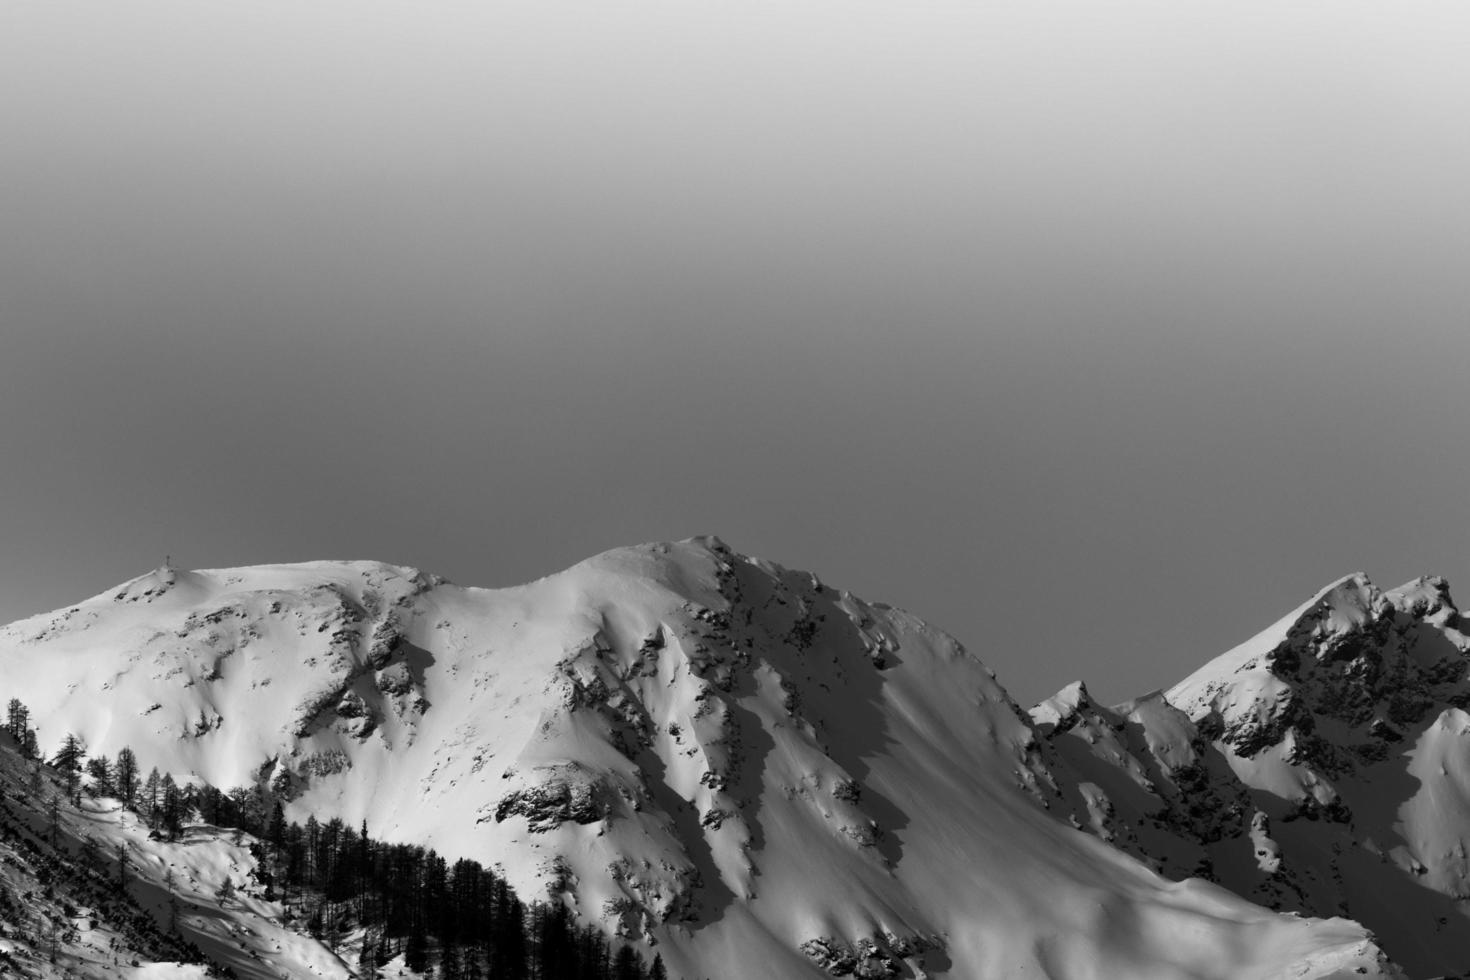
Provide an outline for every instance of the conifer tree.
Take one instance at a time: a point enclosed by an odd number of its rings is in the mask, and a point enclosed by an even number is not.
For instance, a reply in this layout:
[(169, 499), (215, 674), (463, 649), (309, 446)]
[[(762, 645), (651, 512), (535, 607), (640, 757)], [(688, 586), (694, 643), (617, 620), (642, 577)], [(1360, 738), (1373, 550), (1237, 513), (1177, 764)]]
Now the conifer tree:
[(132, 807), (139, 788), (139, 773), (137, 759), (131, 748), (125, 746), (119, 751), (113, 773), (113, 777), (118, 794), (125, 806)]
[(161, 784), (161, 821), (163, 829), (171, 839), (178, 836), (184, 815), (184, 800), (183, 795), (174, 781), (171, 774), (164, 774)]
[(5, 724), (5, 730), (20, 743), (24, 740), (24, 733), (29, 730), (29, 709), (17, 698), (11, 698), (8, 703), (7, 710), (7, 720)]
[(274, 844), (279, 845), (284, 842), (285, 830), (286, 825), (283, 804), (278, 798), (274, 803), (265, 830), (265, 838)]
[(377, 969), (384, 961), (380, 960), (378, 955), (383, 936), (370, 927), (363, 932), (358, 960), (359, 969), (362, 974), (370, 977), (377, 975)]
[(410, 933), (405, 951), (405, 966), (410, 970), (417, 973), (421, 973), (428, 967), (428, 956), (427, 939), (422, 923), (418, 922)]
[(56, 842), (56, 837), (59, 827), (60, 798), (53, 794), (49, 799), (47, 803), (49, 830), (49, 837), (50, 843), (54, 846)]
[(158, 768), (154, 767), (151, 771), (144, 784), (141, 800), (142, 807), (151, 827), (157, 828), (158, 823), (157, 817), (159, 810), (160, 794), (162, 782)]
[(168, 908), (167, 930), (170, 935), (176, 935), (179, 906), (175, 888), (175, 876), (171, 866), (166, 870), (165, 883), (168, 894)]
[(497, 975), (508, 980), (526, 980), (529, 976), (529, 958), (526, 939), (527, 935), (527, 925), (524, 906), (514, 894), (502, 882), (501, 889), (505, 897), (501, 928), (497, 932)]
[(62, 773), (66, 784), (68, 795), (75, 793), (86, 755), (85, 745), (81, 738), (69, 732), (64, 738), (61, 748), (51, 764)]
[(640, 980), (641, 965), (635, 952), (630, 946), (621, 945), (615, 956), (612, 975), (614, 980)]
[(93, 790), (97, 796), (116, 796), (115, 779), (111, 763), (106, 756), (99, 756), (87, 760), (86, 769), (89, 777), (92, 781)]
[(319, 864), (319, 850), (321, 837), (320, 826), (314, 815), (309, 815), (304, 827), (304, 837), (303, 842), (304, 848), (306, 880), (314, 884), (318, 884)]
[(440, 980), (464, 980), (464, 960), (461, 950), (456, 946), (451, 945), (443, 948), (441, 953), (439, 974)]

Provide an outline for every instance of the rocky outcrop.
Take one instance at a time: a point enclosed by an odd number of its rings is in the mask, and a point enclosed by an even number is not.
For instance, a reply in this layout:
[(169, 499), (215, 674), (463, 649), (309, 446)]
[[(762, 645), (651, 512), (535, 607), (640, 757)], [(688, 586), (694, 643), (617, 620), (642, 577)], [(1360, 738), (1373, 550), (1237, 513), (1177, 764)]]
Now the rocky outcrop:
[(590, 824), (607, 818), (611, 812), (610, 792), (606, 786), (577, 763), (570, 762), (563, 765), (545, 767), (532, 773), (535, 783), (505, 794), (494, 807), (494, 821), (501, 822), (511, 817), (524, 817), (531, 833), (545, 833), (568, 821), (579, 824)]

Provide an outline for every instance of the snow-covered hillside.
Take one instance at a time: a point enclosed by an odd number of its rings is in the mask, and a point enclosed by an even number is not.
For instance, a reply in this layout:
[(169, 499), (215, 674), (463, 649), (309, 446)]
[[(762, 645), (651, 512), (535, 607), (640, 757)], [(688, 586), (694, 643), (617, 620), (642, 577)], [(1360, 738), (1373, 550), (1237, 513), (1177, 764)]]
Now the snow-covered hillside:
[(176, 840), (162, 840), (114, 800), (83, 797), (74, 802), (53, 771), (22, 758), (7, 735), (0, 734), (0, 977), (10, 980), (201, 980), (227, 969), (236, 977), (347, 979), (350, 970), (327, 947), (285, 924), (284, 906), (263, 897), (248, 836), (207, 826), (191, 826)]
[[(1254, 746), (1233, 730), (1231, 697), (1206, 678), (1117, 710), (1096, 708), (1078, 686), (1038, 708), (1034, 721), (1009, 698), (987, 668), (950, 637), (893, 608), (864, 602), (809, 575), (737, 554), (713, 538), (610, 551), (564, 572), (513, 590), (466, 589), (408, 568), (371, 563), (294, 564), (195, 573), (163, 568), (69, 609), (13, 624), (0, 634), (6, 692), (23, 699), (51, 750), (67, 731), (100, 753), (130, 745), (147, 765), (218, 786), (262, 785), (289, 800), (288, 815), (366, 821), (375, 836), (436, 847), (501, 869), (522, 895), (559, 894), (586, 921), (657, 946), (673, 975), (716, 979), (822, 976), (1231, 978), (1397, 976), (1363, 928), (1345, 919), (1315, 919), (1268, 911), (1200, 878), (1170, 880), (1131, 853), (1176, 879), (1197, 856), (1194, 836), (1265, 841), (1273, 831), (1219, 812), (1260, 792), (1230, 781), (1237, 759), (1218, 744)], [(1156, 798), (1191, 834), (1137, 831), (1131, 807), (1142, 814)], [(1431, 799), (1414, 812), (1427, 827), (1453, 810)], [(1324, 780), (1282, 762), (1303, 787)]]

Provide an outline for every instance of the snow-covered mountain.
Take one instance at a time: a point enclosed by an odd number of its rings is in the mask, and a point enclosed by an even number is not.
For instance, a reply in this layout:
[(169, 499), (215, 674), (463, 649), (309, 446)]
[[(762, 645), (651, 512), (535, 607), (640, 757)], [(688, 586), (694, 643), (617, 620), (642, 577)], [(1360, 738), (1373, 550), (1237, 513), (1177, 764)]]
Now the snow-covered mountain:
[[(288, 816), (366, 821), (374, 834), (497, 865), (521, 894), (559, 896), (585, 920), (658, 947), (672, 975), (696, 978), (867, 976), (1116, 978), (1401, 976), (1354, 916), (1412, 968), (1470, 965), (1453, 938), (1465, 858), (1452, 829), (1469, 814), (1461, 784), (1463, 638), (1442, 583), (1428, 581), (1381, 596), (1359, 577), (1340, 583), (1276, 627), (1172, 689), (1114, 709), (1097, 705), (1075, 684), (1027, 714), (956, 640), (911, 616), (705, 539), (611, 551), (539, 582), (507, 590), (466, 589), (414, 570), (375, 563), (319, 563), (189, 572), (163, 568), (64, 611), (19, 622), (0, 632), (5, 691), (29, 704), (46, 748), (73, 731), (96, 753), (131, 746), (146, 764), (221, 787), (260, 784), (288, 800)], [(1394, 889), (1394, 907), (1372, 916), (1373, 888)], [(1406, 948), (1434, 941), (1444, 955)]]
[(1279, 622), (1167, 690), (1110, 709), (1093, 703), (1080, 683), (1069, 686), (1030, 712), (1049, 747), (1079, 773), (1089, 829), (1172, 877), (1200, 873), (1269, 908), (1354, 918), (1370, 928), (1392, 956), (1416, 977), (1470, 969), (1470, 934), (1464, 920), (1470, 885), (1465, 843), (1470, 834), (1470, 686), (1466, 676), (1470, 637), (1442, 579), (1422, 578), (1384, 593), (1358, 573), (1333, 583)]

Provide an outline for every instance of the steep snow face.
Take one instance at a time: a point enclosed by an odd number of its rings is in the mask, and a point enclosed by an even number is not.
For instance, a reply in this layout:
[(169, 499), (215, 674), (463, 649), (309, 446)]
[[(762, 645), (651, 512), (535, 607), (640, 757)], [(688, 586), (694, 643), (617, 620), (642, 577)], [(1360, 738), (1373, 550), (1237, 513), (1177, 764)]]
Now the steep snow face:
[[(715, 538), (615, 550), (528, 586), (498, 591), (461, 588), (413, 570), (372, 563), (326, 563), (196, 572), (163, 569), (60, 613), (19, 622), (0, 634), (0, 662), (51, 744), (75, 730), (98, 752), (131, 745), (146, 765), (222, 786), (262, 783), (291, 799), (290, 815), (366, 820), (375, 836), (412, 841), (499, 866), (523, 895), (551, 894), (610, 930), (657, 944), (675, 975), (710, 978), (819, 976), (825, 971), (866, 976), (1228, 978), (1397, 974), (1356, 923), (1278, 916), (1203, 881), (1172, 882), (1065, 821), (1101, 790), (1078, 776), (979, 662), (949, 637), (907, 614), (828, 587), (813, 576), (733, 553)], [(1125, 713), (1126, 750), (1152, 760), (1125, 778), (1187, 808), (1189, 774), (1206, 744), (1148, 733), (1189, 731), (1187, 716), (1155, 697)], [(1050, 730), (1091, 702), (1081, 688), (1043, 720)]]
[(1112, 709), (1094, 705), (1070, 686), (1032, 711), (1050, 751), (1095, 788), (1090, 798), (1070, 804), (1079, 824), (1173, 877), (1200, 873), (1267, 907), (1357, 917), (1373, 930), (1392, 956), (1417, 975), (1460, 972), (1470, 963), (1470, 940), (1461, 918), (1470, 887), (1464, 840), (1470, 812), (1470, 718), (1461, 709), (1470, 704), (1465, 626), (1442, 578), (1422, 578), (1384, 594), (1360, 573), (1333, 583), (1266, 631), (1214, 660), (1167, 692)]

